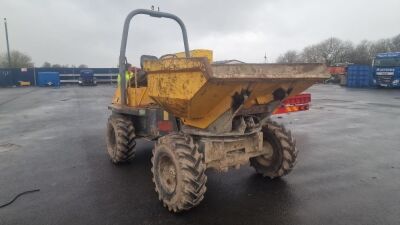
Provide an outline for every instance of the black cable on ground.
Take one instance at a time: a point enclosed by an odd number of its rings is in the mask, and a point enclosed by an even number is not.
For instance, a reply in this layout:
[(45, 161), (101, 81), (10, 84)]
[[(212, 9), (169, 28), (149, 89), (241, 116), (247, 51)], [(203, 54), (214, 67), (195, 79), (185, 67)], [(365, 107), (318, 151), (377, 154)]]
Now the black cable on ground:
[(40, 191), (40, 189), (33, 189), (35, 190), (30, 190), (20, 193), (17, 195), (10, 201), (4, 204), (0, 205), (0, 208), (2, 208), (7, 206), (11, 204), (18, 198), (23, 195), (36, 192)]

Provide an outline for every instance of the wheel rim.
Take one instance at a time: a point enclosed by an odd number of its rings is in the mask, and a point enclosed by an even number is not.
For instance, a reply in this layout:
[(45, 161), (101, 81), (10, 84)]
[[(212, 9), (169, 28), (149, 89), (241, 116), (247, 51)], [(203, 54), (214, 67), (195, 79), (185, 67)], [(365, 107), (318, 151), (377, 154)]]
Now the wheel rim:
[[(273, 163), (274, 155), (276, 155), (276, 153), (274, 153), (274, 148), (272, 147), (273, 150), (266, 154), (262, 155), (261, 156), (256, 158), (257, 162), (264, 166), (268, 167), (269, 166)], [(263, 141), (263, 149), (264, 151), (268, 151), (271, 147), (271, 146), (265, 138)]]
[(170, 194), (174, 193), (177, 185), (177, 174), (175, 165), (170, 156), (164, 154), (160, 156), (160, 159), (158, 165), (158, 171), (160, 184), (162, 188), (166, 193)]
[(263, 148), (267, 148), (272, 147), (272, 149), (271, 153), (262, 155), (256, 158), (257, 162), (261, 165), (265, 167), (269, 170), (274, 171), (279, 168), (280, 163), (277, 163), (283, 160), (281, 149), (282, 147), (280, 144), (279, 139), (275, 138), (273, 134), (268, 132), (264, 132), (263, 147)]

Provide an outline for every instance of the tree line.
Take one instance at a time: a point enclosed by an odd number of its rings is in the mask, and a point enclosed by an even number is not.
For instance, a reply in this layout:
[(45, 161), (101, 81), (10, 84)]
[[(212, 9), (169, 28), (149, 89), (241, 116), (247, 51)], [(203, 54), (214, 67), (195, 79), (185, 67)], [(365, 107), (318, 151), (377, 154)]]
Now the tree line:
[(0, 68), (26, 68), (33, 67), (34, 65), (30, 56), (26, 54), (22, 53), (18, 51), (10, 51), (10, 65), (8, 59), (8, 54), (6, 53), (0, 54)]
[[(372, 41), (364, 40), (356, 44), (349, 41), (344, 41), (338, 38), (333, 37), (316, 44), (305, 47), (302, 51), (290, 50), (281, 55), (276, 59), (277, 63), (324, 63), (328, 66), (343, 63), (366, 64), (371, 64), (372, 60), (377, 53), (400, 51), (400, 34), (391, 38), (381, 39), (377, 41)], [(0, 68), (30, 68), (34, 66), (31, 57), (28, 55), (18, 51), (10, 51), (10, 66), (8, 60), (8, 56), (6, 53), (0, 54)], [(58, 68), (62, 67), (73, 68), (87, 68), (88, 66), (84, 64), (78, 66), (72, 65), (52, 64), (46, 61), (41, 67), (52, 68)]]
[(42, 68), (87, 68), (89, 67), (85, 64), (81, 64), (78, 66), (66, 64), (62, 65), (63, 64), (51, 64), (51, 63), (46, 61), (46, 62), (43, 63)]
[[(8, 58), (8, 54), (6, 53), (0, 54), (0, 68), (30, 68), (34, 67), (34, 63), (32, 62), (32, 58), (28, 55), (19, 51), (15, 50), (11, 51), (10, 52), (10, 62), (9, 64)], [(47, 68), (88, 68), (88, 66), (84, 64), (80, 64), (79, 66), (64, 64), (66, 65), (60, 64), (52, 64), (48, 62), (44, 62), (42, 66), (40, 67)]]
[(400, 51), (400, 34), (391, 38), (381, 39), (377, 41), (372, 41), (364, 40), (356, 44), (349, 41), (344, 41), (338, 38), (333, 37), (316, 44), (305, 47), (302, 51), (290, 50), (279, 56), (276, 61), (279, 63), (324, 63), (329, 66), (343, 63), (366, 64), (370, 64), (377, 53)]

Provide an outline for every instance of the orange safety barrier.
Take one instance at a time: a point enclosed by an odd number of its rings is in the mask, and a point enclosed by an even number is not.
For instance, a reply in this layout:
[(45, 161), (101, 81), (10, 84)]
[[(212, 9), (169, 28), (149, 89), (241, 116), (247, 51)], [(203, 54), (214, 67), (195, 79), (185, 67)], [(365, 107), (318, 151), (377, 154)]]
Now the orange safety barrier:
[(344, 75), (346, 72), (346, 67), (342, 66), (331, 66), (333, 67), (328, 67), (329, 71), (330, 74), (333, 75)]
[(283, 101), (281, 106), (280, 106), (274, 110), (273, 114), (283, 114), (293, 112), (301, 111), (305, 111), (309, 109), (311, 100), (311, 94), (307, 93), (303, 93), (289, 98)]

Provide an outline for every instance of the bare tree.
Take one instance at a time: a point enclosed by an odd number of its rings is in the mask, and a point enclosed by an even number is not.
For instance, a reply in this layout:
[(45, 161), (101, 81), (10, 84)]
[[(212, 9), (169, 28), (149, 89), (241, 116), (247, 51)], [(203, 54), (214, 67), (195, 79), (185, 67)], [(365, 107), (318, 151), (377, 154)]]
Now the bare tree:
[(26, 68), (33, 67), (34, 65), (30, 56), (21, 52), (15, 50), (10, 52), (10, 64), (9, 66), (8, 57), (6, 53), (5, 53), (0, 56), (0, 68)]
[(372, 43), (370, 49), (370, 53), (373, 57), (374, 56), (378, 53), (382, 53), (391, 51), (392, 47), (392, 44), (390, 39), (382, 39)]
[(392, 51), (400, 51), (400, 34), (396, 36), (391, 39)]
[(280, 63), (294, 63), (299, 62), (300, 58), (300, 56), (297, 51), (294, 50), (290, 50), (288, 51), (282, 55), (278, 57), (277, 62)]
[(342, 41), (337, 52), (337, 54), (334, 60), (334, 63), (347, 63), (351, 61), (352, 59), (352, 55), (354, 51), (354, 47), (352, 42), (348, 41)]
[(303, 49), (302, 54), (301, 52), (300, 60), (301, 62), (310, 63), (314, 63), (318, 62), (319, 63), (323, 62), (323, 60), (319, 52), (318, 46), (316, 45), (312, 45)]
[(45, 68), (50, 68), (51, 67), (51, 63), (50, 63), (46, 61), (46, 62), (43, 63), (42, 67)]
[(339, 39), (335, 38), (330, 38), (322, 42), (317, 45), (318, 52), (324, 61), (327, 65), (331, 65), (334, 61), (337, 54), (339, 47), (340, 49), (340, 45), (341, 41)]
[(357, 64), (371, 64), (371, 63), (373, 56), (370, 52), (371, 45), (372, 43), (366, 40), (363, 40), (354, 48), (350, 56), (350, 58), (349, 62)]
[(350, 56), (353, 50), (353, 44), (349, 41), (345, 41), (345, 42), (337, 38), (330, 38), (316, 45), (317, 53), (318, 57), (319, 55), (320, 60), (322, 59), (325, 64), (328, 65), (333, 65), (337, 63), (347, 62), (351, 60)]
[(88, 66), (84, 64), (82, 64), (77, 67), (79, 68), (88, 68)]
[(381, 52), (400, 51), (400, 34), (390, 39), (383, 39), (373, 42), (364, 40), (355, 46), (349, 41), (343, 41), (337, 38), (330, 38), (317, 44), (305, 47), (301, 53), (291, 50), (280, 56), (276, 61), (285, 63), (290, 62), (322, 63), (324, 62), (327, 66), (342, 63), (371, 64), (372, 59), (376, 54)]

